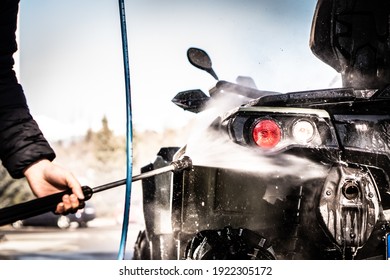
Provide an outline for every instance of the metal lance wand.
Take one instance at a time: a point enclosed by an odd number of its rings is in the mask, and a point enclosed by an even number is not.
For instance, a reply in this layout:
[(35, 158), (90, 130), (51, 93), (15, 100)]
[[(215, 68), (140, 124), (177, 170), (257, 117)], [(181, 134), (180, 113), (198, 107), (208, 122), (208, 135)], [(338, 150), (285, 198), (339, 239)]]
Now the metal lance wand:
[[(71, 194), (71, 190), (66, 190), (55, 194), (32, 200), (0, 209), (0, 226), (11, 224), (19, 220), (25, 219), (51, 211), (55, 211), (57, 204), (61, 202), (64, 194)], [(132, 182), (141, 180), (172, 171), (175, 172), (191, 169), (192, 165), (192, 161), (189, 157), (185, 156), (183, 158), (172, 162), (167, 166), (137, 175), (132, 177)], [(116, 181), (92, 188), (83, 185), (82, 189), (85, 197), (84, 202), (90, 199), (94, 193), (96, 193), (118, 187), (126, 184), (126, 179)]]

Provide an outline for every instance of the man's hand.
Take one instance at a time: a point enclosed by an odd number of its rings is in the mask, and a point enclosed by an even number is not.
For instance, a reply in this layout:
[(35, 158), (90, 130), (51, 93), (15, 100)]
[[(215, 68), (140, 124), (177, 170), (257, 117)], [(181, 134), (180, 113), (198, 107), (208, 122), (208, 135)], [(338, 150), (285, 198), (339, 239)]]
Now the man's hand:
[(80, 184), (73, 175), (73, 174), (48, 160), (44, 159), (37, 162), (29, 166), (24, 172), (24, 174), (30, 186), (32, 191), (37, 197), (41, 197), (67, 190), (69, 187), (72, 191), (72, 195), (64, 195), (62, 201), (57, 206), (55, 212), (58, 214), (65, 214), (77, 210), (80, 206), (79, 198), (81, 201), (84, 197)]

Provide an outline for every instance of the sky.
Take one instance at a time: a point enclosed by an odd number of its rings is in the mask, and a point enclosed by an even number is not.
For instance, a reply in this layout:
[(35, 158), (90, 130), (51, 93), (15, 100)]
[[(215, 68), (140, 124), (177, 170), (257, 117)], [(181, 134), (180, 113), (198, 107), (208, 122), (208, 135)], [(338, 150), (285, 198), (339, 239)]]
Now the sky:
[[(145, 0), (126, 0), (126, 18), (129, 52), (132, 119), (134, 129), (160, 131), (166, 128), (177, 128), (183, 126), (197, 115), (182, 110), (170, 101), (178, 92), (190, 89), (200, 89), (207, 93), (216, 81), (207, 73), (193, 67), (187, 60), (186, 52), (189, 47), (203, 48), (211, 57), (214, 69), (221, 80), (234, 82), (237, 76), (249, 76), (253, 78), (258, 88), (264, 90), (286, 92), (339, 86), (336, 72), (313, 55), (309, 47), (309, 38), (312, 19), (316, 1), (312, 0)], [(19, 74), (32, 114), (49, 140), (56, 140), (84, 134), (88, 128), (99, 129), (103, 115), (108, 118), (110, 127), (118, 134), (126, 133), (126, 98), (120, 27), (118, 0), (21, 0), (19, 27)]]

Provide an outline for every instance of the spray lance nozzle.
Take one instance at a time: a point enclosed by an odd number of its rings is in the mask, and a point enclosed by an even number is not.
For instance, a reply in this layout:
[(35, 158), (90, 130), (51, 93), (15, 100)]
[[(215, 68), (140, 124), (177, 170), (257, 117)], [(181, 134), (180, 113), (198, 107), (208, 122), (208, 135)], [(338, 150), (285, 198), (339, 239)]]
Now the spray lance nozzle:
[[(54, 212), (58, 203), (62, 201), (63, 194), (71, 194), (71, 189), (62, 192), (40, 198), (35, 199), (22, 203), (0, 209), (0, 226), (7, 225), (17, 221), (25, 219), (45, 213), (50, 211)], [(177, 172), (192, 169), (192, 160), (187, 156), (185, 156), (180, 159), (173, 161), (167, 166), (133, 176), (132, 178), (132, 182), (152, 177), (172, 171), (173, 172)], [(82, 190), (85, 197), (84, 201), (89, 200), (92, 196), (95, 193), (106, 190), (126, 184), (127, 179), (123, 179), (118, 181), (113, 182), (92, 188), (83, 185)]]
[(172, 161), (169, 165), (140, 174), (132, 177), (132, 182), (148, 178), (165, 173), (170, 172), (168, 171), (177, 172), (190, 169), (192, 166), (192, 161), (188, 156), (184, 156), (184, 157), (175, 161)]
[(192, 159), (187, 156), (182, 156), (184, 157), (178, 160), (174, 161), (171, 162), (171, 165), (173, 165), (174, 169), (171, 171), (176, 172), (186, 170), (190, 170), (192, 167)]

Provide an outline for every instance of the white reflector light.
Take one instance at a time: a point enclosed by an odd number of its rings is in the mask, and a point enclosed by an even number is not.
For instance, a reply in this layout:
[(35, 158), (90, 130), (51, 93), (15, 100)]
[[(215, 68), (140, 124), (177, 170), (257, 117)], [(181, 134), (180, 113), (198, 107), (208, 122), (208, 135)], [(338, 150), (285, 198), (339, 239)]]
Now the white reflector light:
[(313, 125), (311, 122), (304, 120), (299, 120), (293, 125), (292, 132), (295, 141), (301, 144), (306, 144), (310, 142), (313, 139), (315, 130)]

